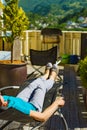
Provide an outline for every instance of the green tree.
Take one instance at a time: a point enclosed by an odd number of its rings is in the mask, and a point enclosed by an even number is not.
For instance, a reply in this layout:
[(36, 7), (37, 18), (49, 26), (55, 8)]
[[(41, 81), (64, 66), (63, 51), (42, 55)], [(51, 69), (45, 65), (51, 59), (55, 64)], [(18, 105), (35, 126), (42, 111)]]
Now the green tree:
[[(28, 28), (29, 22), (28, 18), (22, 8), (18, 6), (18, 4), (19, 0), (6, 0), (6, 5), (4, 5), (3, 10), (3, 16), (1, 18), (3, 21), (4, 26), (2, 28), (3, 32), (4, 30), (5, 35), (6, 35), (6, 31), (11, 31), (11, 35), (10, 36), (6, 36), (6, 38), (5, 39), (6, 41), (11, 43), (11, 62), (13, 62), (13, 51), (14, 41), (16, 38), (20, 39), (23, 33), (23, 31), (24, 31)], [(2, 6), (1, 7), (2, 9)]]
[(87, 87), (87, 56), (82, 60), (80, 61), (79, 66), (79, 72), (82, 82), (83, 85), (86, 89)]

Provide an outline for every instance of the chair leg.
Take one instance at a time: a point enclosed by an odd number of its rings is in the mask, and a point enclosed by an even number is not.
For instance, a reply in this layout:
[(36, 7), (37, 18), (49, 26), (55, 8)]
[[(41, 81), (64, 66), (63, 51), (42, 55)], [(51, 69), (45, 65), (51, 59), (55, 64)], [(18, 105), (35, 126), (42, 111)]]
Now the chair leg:
[(43, 67), (42, 66), (38, 68), (37, 68), (33, 66), (34, 70), (35, 69), (32, 73), (28, 74), (27, 79), (32, 76), (35, 72), (39, 72), (42, 76), (43, 75), (43, 71), (42, 73), (39, 69)]
[(39, 69), (43, 67), (41, 67), (37, 68), (33, 67), (35, 70), (36, 71), (40, 73), (42, 76), (43, 74)]

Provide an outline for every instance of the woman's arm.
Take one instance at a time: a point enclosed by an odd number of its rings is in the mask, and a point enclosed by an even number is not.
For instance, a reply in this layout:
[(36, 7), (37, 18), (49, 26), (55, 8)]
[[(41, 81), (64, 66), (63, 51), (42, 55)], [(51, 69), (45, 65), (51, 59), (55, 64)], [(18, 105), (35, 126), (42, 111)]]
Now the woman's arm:
[(5, 102), (3, 98), (0, 94), (0, 106), (2, 106), (7, 107), (8, 103), (6, 100)]
[(49, 117), (51, 117), (56, 110), (61, 106), (64, 106), (65, 102), (63, 98), (64, 97), (61, 97), (57, 99), (51, 104), (53, 105), (51, 105), (47, 108), (41, 113), (41, 112), (34, 111), (30, 111), (30, 116), (34, 118), (36, 120), (44, 122), (45, 121), (49, 119)]
[[(41, 113), (42, 112), (39, 112), (31, 110), (30, 111), (29, 117), (30, 116), (36, 120), (44, 122), (44, 121), (48, 120), (51, 115), (53, 115), (53, 114), (60, 106), (64, 106), (65, 102), (63, 98), (64, 97), (61, 97), (57, 99), (51, 104), (53, 105), (51, 105), (47, 108)], [(4, 107), (8, 106), (8, 102), (6, 100), (5, 102), (2, 96), (0, 96), (0, 106), (4, 106)]]

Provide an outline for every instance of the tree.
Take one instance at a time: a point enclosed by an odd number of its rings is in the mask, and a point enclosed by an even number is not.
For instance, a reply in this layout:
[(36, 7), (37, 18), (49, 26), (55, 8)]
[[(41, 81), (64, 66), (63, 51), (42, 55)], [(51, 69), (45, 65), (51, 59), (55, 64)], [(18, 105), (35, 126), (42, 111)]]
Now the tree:
[[(6, 4), (4, 6), (0, 6), (3, 10), (3, 16), (0, 17), (3, 21), (3, 25), (4, 25), (2, 28), (2, 32), (3, 30), (6, 37), (5, 38), (6, 41), (11, 43), (11, 64), (13, 61), (13, 50), (14, 52), (13, 48), (14, 44), (14, 40), (18, 38), (19, 40), (22, 36), (23, 32), (24, 31), (28, 28), (29, 22), (28, 18), (25, 13), (21, 7), (18, 7), (18, 4), (19, 0), (6, 0)], [(9, 36), (7, 36), (7, 31), (10, 31), (11, 32)]]

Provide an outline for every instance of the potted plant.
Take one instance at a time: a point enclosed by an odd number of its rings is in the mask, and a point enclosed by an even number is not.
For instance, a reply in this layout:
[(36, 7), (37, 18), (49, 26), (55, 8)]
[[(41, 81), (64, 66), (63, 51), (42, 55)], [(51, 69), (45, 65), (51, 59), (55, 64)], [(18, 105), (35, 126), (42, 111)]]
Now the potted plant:
[[(3, 25), (1, 29), (0, 27), (0, 31), (1, 30), (3, 31), (5, 36), (4, 39), (5, 41), (11, 43), (11, 63), (13, 63), (14, 59), (14, 50), (17, 48), (14, 48), (14, 41), (17, 39), (21, 39), (23, 32), (24, 31), (28, 28), (28, 26), (29, 22), (27, 16), (26, 17), (25, 13), (21, 7), (19, 9), (18, 4), (18, 0), (4, 0), (6, 1), (5, 5), (2, 5), (1, 7), (3, 11), (3, 13), (1, 19), (3, 21)], [(7, 31), (10, 31), (10, 35), (8, 37)]]
[(84, 59), (79, 62), (79, 75), (80, 75), (83, 87), (83, 92), (86, 105), (87, 103), (87, 55)]
[[(4, 4), (0, 3), (0, 7), (3, 11), (3, 12), (0, 16), (0, 21), (4, 22), (0, 24), (3, 24), (3, 26), (0, 26), (0, 32), (1, 30), (4, 34), (4, 40), (5, 42), (9, 42), (11, 45), (11, 60), (8, 61), (9, 65), (6, 61), (3, 62), (6, 62), (6, 64), (2, 64), (2, 60), (0, 63), (0, 84), (1, 86), (12, 85), (20, 85), (26, 78), (27, 73), (26, 64), (21, 62), (20, 60), (16, 60), (15, 62), (15, 54), (14, 52), (18, 53), (19, 52), (20, 52), (20, 47), (16, 47), (16, 43), (15, 40), (19, 39), (20, 42), (23, 32), (24, 31), (28, 28), (29, 22), (28, 18), (22, 8), (18, 6), (18, 2), (20, 1), (17, 0), (5, 0), (5, 3)], [(10, 34), (8, 37), (7, 32), (10, 32)], [(2, 69), (2, 68), (4, 68), (3, 72)], [(19, 55), (21, 58), (20, 54)], [(18, 57), (17, 55), (16, 58)], [(23, 68), (23, 73), (22, 71)], [(11, 74), (14, 73), (13, 75)], [(17, 49), (18, 51), (16, 51)], [(11, 73), (10, 71), (11, 69)], [(18, 77), (19, 75), (19, 79)], [(19, 64), (20, 63), (22, 64)], [(8, 79), (5, 79), (6, 78)]]

